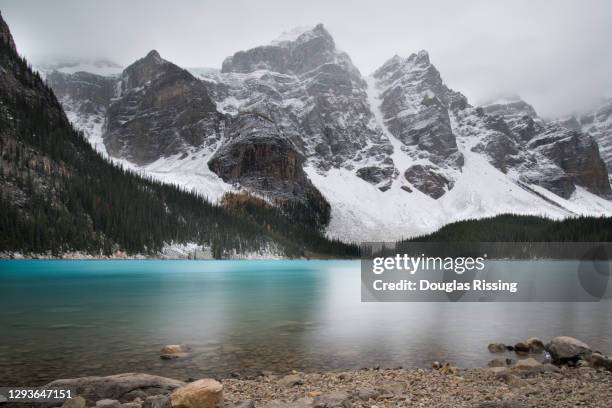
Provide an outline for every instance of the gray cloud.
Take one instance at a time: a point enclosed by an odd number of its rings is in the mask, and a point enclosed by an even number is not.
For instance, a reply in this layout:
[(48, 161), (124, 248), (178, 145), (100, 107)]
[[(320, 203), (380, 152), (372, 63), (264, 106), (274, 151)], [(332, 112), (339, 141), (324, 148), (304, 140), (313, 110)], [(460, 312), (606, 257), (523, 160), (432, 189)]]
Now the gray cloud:
[(200, 66), (219, 67), (224, 58), (236, 51), (267, 43), (283, 32), (295, 26), (324, 23), (336, 40), (338, 47), (348, 52), (363, 73), (369, 74), (395, 53), (404, 56), (426, 48), (448, 85), (466, 94), (472, 103), (481, 103), (510, 94), (519, 94), (545, 116), (552, 117), (584, 110), (612, 93), (612, 2), (604, 0), (578, 1), (563, 0), (537, 1), (518, 0), (482, 1), (394, 1), (390, 0), (350, 1), (313, 0), (306, 2), (281, 0), (261, 1), (238, 0), (197, 1), (117, 0), (95, 1), (71, 0), (46, 1), (26, 0), (0, 0), (0, 9), (12, 30), (20, 51), (34, 62), (53, 56), (106, 57), (126, 65), (155, 47), (166, 58), (182, 66)]

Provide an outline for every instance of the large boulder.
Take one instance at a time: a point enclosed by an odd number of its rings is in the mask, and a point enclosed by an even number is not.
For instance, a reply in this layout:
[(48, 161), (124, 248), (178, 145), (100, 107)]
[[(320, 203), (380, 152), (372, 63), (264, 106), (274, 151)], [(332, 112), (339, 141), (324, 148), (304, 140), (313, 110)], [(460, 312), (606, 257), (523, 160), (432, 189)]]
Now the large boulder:
[(554, 363), (561, 364), (588, 358), (591, 354), (591, 350), (589, 346), (580, 340), (567, 336), (554, 337), (547, 346), (547, 350), (551, 355), (552, 360)]
[(534, 353), (538, 353), (542, 352), (545, 348), (544, 342), (540, 339), (536, 337), (532, 337), (528, 339), (527, 339), (525, 343), (529, 348), (530, 352)]
[(98, 377), (94, 376), (71, 379), (62, 379), (54, 381), (46, 385), (45, 388), (67, 388), (74, 389), (78, 395), (86, 399), (89, 405), (95, 405), (96, 401), (107, 399), (111, 399), (126, 402), (139, 398), (144, 399), (149, 396), (169, 393), (176, 389), (185, 385), (182, 381), (152, 375), (137, 373), (125, 373), (104, 377)]
[(211, 379), (202, 379), (188, 384), (176, 390), (171, 394), (170, 399), (172, 408), (223, 408), (223, 388), (222, 384), (215, 380)]

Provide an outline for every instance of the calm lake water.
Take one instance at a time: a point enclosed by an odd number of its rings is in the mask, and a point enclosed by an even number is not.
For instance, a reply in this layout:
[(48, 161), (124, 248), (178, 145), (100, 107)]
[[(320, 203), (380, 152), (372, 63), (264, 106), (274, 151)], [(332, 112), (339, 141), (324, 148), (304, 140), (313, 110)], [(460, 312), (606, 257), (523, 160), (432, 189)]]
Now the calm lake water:
[[(0, 385), (38, 385), (54, 379), (90, 375), (105, 375), (132, 371), (145, 372), (183, 379), (207, 376), (224, 377), (235, 371), (243, 375), (255, 375), (261, 370), (284, 372), (291, 370), (349, 369), (368, 366), (397, 367), (429, 366), (433, 360), (450, 361), (462, 367), (484, 366), (491, 356), (485, 348), (490, 341), (515, 342), (534, 335), (547, 340), (556, 335), (574, 336), (605, 352), (612, 353), (612, 302), (591, 303), (360, 303), (360, 263), (355, 261), (0, 261)], [(169, 361), (159, 360), (159, 350), (164, 344), (186, 343), (194, 349), (189, 358)]]

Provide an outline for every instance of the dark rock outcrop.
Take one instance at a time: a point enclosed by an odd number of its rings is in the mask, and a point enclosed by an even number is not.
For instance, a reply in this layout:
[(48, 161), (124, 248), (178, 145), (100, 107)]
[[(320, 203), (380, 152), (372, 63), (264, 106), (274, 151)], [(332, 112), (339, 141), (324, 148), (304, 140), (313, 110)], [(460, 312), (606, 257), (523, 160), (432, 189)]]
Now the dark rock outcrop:
[[(592, 137), (582, 133), (561, 128), (552, 124), (542, 133), (528, 143), (527, 148), (531, 151), (541, 154), (549, 159), (563, 170), (566, 176), (562, 178), (585, 188), (592, 193), (605, 197), (612, 197), (612, 192), (608, 178), (607, 170), (604, 161), (600, 158), (598, 145)], [(572, 194), (561, 190), (556, 193), (567, 199)]]
[(281, 206), (301, 220), (313, 222), (318, 226), (324, 226), (329, 220), (330, 206), (317, 189), (313, 186), (303, 169), (304, 157), (295, 146), (282, 132), (273, 120), (261, 114), (253, 113), (243, 113), (238, 116), (227, 130), (227, 142), (217, 150), (208, 164), (209, 168), (227, 182), (239, 186), (259, 195), (272, 198)]
[(161, 58), (156, 51), (151, 51), (146, 57), (139, 60), (124, 70), (120, 78), (121, 95), (112, 101), (108, 108), (104, 143), (110, 155), (130, 160), (137, 164), (146, 164), (161, 158), (184, 152), (190, 148), (216, 142), (220, 136), (223, 116), (218, 113), (215, 105), (209, 97), (205, 84), (194, 77), (187, 71)]
[[(599, 145), (600, 153), (607, 166), (608, 172), (612, 180), (612, 97), (602, 102), (600, 106), (592, 111), (579, 117), (579, 121), (581, 130), (593, 136)], [(571, 125), (570, 129), (575, 130)]]
[(453, 181), (448, 179), (445, 175), (439, 172), (435, 166), (425, 165), (413, 165), (405, 171), (404, 176), (411, 184), (421, 191), (436, 199), (440, 197), (453, 187)]

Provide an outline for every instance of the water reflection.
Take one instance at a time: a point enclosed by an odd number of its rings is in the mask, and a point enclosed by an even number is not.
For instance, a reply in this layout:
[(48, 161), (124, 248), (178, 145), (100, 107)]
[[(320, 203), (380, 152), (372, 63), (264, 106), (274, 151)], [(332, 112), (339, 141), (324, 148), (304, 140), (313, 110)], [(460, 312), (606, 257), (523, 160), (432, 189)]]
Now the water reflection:
[[(451, 361), (461, 366), (482, 366), (490, 359), (485, 346), (492, 341), (515, 342), (534, 335), (546, 339), (562, 334), (576, 336), (602, 351), (612, 351), (612, 302), (593, 303), (360, 303), (359, 263), (330, 261), (192, 262), (145, 261), (75, 262), (0, 262), (0, 384), (41, 384), (52, 379), (85, 375), (102, 375), (131, 371), (144, 371), (181, 379), (195, 378), (207, 375), (226, 376), (233, 372), (254, 376), (259, 370), (280, 371), (358, 368), (364, 366), (427, 366), (434, 360)], [(187, 343), (193, 350), (187, 359), (160, 361), (159, 350), (164, 344)]]

